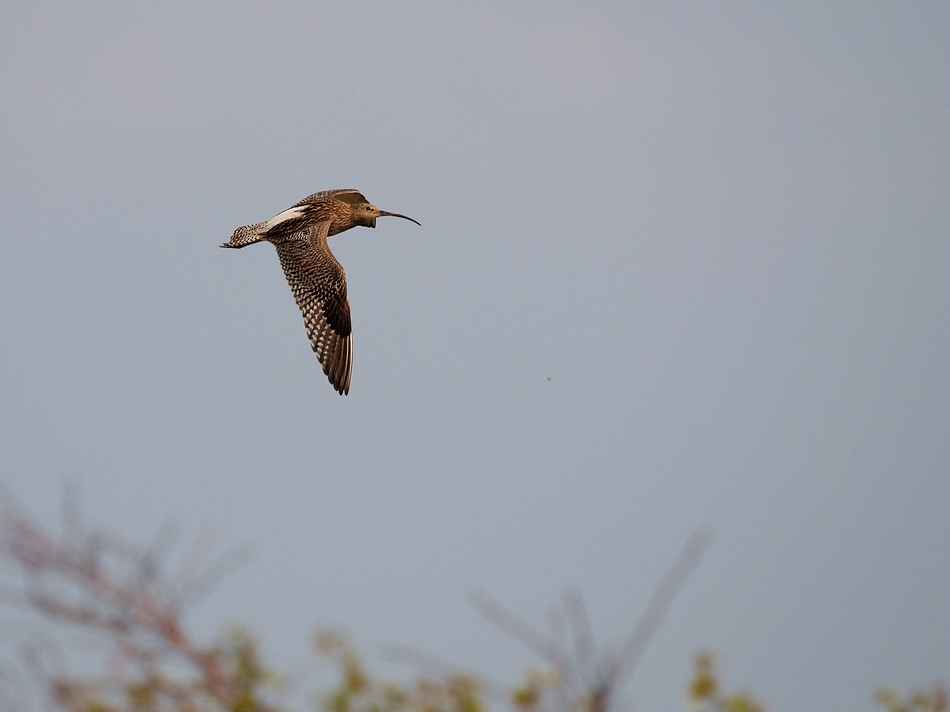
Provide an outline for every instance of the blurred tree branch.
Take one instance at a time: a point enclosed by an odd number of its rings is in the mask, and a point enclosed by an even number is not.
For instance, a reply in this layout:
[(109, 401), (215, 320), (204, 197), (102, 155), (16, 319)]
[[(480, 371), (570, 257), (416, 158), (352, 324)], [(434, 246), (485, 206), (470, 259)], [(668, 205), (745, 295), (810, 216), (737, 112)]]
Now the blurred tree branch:
[[(68, 710), (112, 709), (105, 704), (90, 707), (90, 698), (124, 697), (135, 703), (133, 709), (206, 709), (211, 702), (224, 709), (267, 710), (256, 689), (265, 677), (256, 661), (255, 646), (245, 637), (234, 635), (220, 648), (202, 647), (189, 636), (182, 621), (184, 607), (245, 558), (236, 551), (211, 560), (209, 539), (201, 539), (190, 551), (176, 577), (164, 575), (164, 561), (173, 539), (166, 530), (153, 547), (142, 549), (97, 531), (87, 532), (82, 528), (76, 503), (65, 498), (63, 534), (58, 539), (27, 516), (8, 493), (0, 491), (0, 556), (13, 565), (19, 580), (13, 583), (10, 574), (4, 577), (0, 595), (2, 601), (39, 613), (50, 621), (95, 632), (107, 645), (112, 679), (96, 683), (71, 681), (62, 671), (46, 671), (35, 648), (27, 649), (26, 661), (37, 676), (44, 678), (52, 699)], [(184, 681), (169, 678), (169, 665), (183, 670)], [(238, 705), (250, 701), (255, 704), (250, 707)]]
[[(190, 636), (183, 621), (185, 610), (245, 558), (239, 551), (212, 557), (213, 539), (201, 536), (181, 560), (175, 575), (165, 573), (178, 533), (166, 526), (150, 547), (136, 547), (116, 537), (83, 529), (76, 496), (64, 496), (62, 535), (54, 536), (26, 514), (6, 491), (0, 490), (0, 583), (0, 600), (64, 627), (93, 633), (99, 645), (86, 648), (105, 655), (105, 672), (98, 676), (70, 676), (55, 636), (34, 635), (20, 647), (20, 659), (28, 674), (24, 676), (13, 666), (0, 662), (0, 711), (34, 709), (21, 681), (28, 677), (40, 685), (47, 709), (83, 712), (277, 712), (277, 676), (262, 665), (255, 641), (248, 634), (234, 630), (217, 646), (201, 645)], [(414, 665), (420, 673), (407, 685), (373, 677), (353, 647), (340, 635), (326, 631), (315, 638), (317, 652), (331, 660), (339, 672), (338, 682), (317, 701), (324, 712), (488, 712), (494, 699), (517, 712), (610, 712), (620, 707), (619, 697), (686, 580), (695, 571), (711, 542), (709, 534), (695, 533), (661, 581), (639, 622), (618, 648), (598, 648), (582, 597), (576, 591), (566, 594), (552, 616), (549, 634), (538, 630), (482, 592), (472, 596), (472, 604), (488, 620), (538, 655), (548, 668), (527, 670), (521, 683), (513, 688), (486, 682), (482, 677), (458, 672), (456, 666), (400, 648), (395, 656)], [(723, 693), (712, 653), (700, 653), (687, 689), (687, 709), (712, 712), (763, 712), (764, 706), (746, 693)], [(875, 700), (889, 712), (948, 712), (947, 689), (938, 683), (931, 690), (903, 696), (891, 689), (878, 690)]]
[[(566, 593), (560, 608), (553, 617), (551, 636), (539, 631), (480, 591), (471, 597), (472, 604), (484, 617), (530, 649), (551, 667), (551, 674), (530, 673), (522, 686), (513, 692), (511, 699), (515, 706), (524, 709), (555, 707), (561, 710), (579, 710), (583, 712), (606, 712), (616, 706), (618, 695), (635, 670), (650, 641), (664, 621), (673, 601), (685, 582), (696, 568), (711, 543), (711, 534), (700, 530), (690, 538), (679, 556), (659, 584), (645, 612), (618, 652), (609, 648), (598, 651), (586, 609), (579, 592)], [(545, 704), (545, 690), (555, 692), (555, 703)], [(563, 642), (565, 619), (571, 640), (570, 644)]]
[(905, 696), (893, 688), (883, 688), (876, 691), (875, 700), (888, 712), (946, 712), (950, 707), (950, 700), (947, 689), (941, 682), (936, 682), (929, 692), (919, 691), (914, 691)]

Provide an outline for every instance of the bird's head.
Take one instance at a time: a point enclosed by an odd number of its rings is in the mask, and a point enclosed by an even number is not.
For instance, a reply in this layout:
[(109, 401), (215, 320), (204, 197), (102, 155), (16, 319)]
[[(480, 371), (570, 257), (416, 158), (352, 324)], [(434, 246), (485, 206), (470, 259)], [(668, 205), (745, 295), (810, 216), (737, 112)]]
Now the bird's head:
[(357, 225), (375, 228), (377, 218), (383, 216), (390, 216), (402, 218), (413, 222), (421, 226), (421, 223), (407, 216), (381, 210), (367, 202), (368, 203), (359, 203), (351, 206), (352, 214)]

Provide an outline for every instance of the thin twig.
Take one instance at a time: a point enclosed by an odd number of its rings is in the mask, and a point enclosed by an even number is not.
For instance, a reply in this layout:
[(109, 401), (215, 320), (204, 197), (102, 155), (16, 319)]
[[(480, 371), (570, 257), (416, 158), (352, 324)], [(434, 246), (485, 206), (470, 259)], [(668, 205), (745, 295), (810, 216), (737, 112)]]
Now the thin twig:
[[(598, 655), (588, 615), (579, 592), (565, 594), (561, 611), (553, 612), (551, 620), (552, 636), (545, 635), (483, 593), (477, 592), (470, 599), (473, 605), (485, 618), (523, 644), (551, 666), (558, 677), (557, 691), (563, 709), (582, 709), (586, 712), (605, 712), (615, 704), (617, 694), (635, 670), (651, 640), (664, 621), (676, 596), (700, 562), (712, 539), (707, 531), (699, 531), (690, 538), (682, 552), (667, 572), (656, 589), (646, 611), (618, 653), (608, 650)], [(564, 639), (563, 626), (564, 616), (569, 626), (572, 639), (573, 658)]]
[(695, 571), (712, 542), (712, 534), (705, 530), (700, 530), (691, 536), (680, 555), (668, 571), (655, 591), (645, 613), (628, 638), (617, 659), (616, 684), (620, 686), (627, 681), (636, 668), (649, 643), (666, 618), (671, 604), (691, 574)]
[(551, 665), (564, 682), (569, 684), (573, 681), (574, 671), (569, 657), (557, 642), (535, 629), (516, 615), (482, 592), (476, 591), (469, 598), (470, 602), (483, 617), (509, 634)]

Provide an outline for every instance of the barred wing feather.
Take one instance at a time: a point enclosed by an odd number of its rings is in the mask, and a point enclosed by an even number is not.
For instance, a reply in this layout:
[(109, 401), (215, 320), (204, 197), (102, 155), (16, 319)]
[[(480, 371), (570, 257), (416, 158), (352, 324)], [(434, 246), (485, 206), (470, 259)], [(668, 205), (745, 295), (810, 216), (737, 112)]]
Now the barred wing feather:
[(345, 272), (329, 250), (326, 240), (330, 222), (324, 221), (299, 234), (301, 238), (275, 244), (287, 280), (302, 315), (311, 345), (331, 384), (342, 395), (348, 393), (352, 370), (352, 342), (350, 306), (347, 298)]

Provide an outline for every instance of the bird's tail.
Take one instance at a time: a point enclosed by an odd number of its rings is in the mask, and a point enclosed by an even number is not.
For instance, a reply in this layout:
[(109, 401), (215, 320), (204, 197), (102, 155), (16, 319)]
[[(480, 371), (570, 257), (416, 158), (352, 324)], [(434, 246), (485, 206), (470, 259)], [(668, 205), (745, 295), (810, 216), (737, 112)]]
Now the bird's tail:
[(266, 239), (263, 235), (266, 223), (259, 223), (254, 225), (242, 226), (235, 230), (229, 242), (221, 244), (221, 247), (230, 248), (241, 248), (254, 243)]

